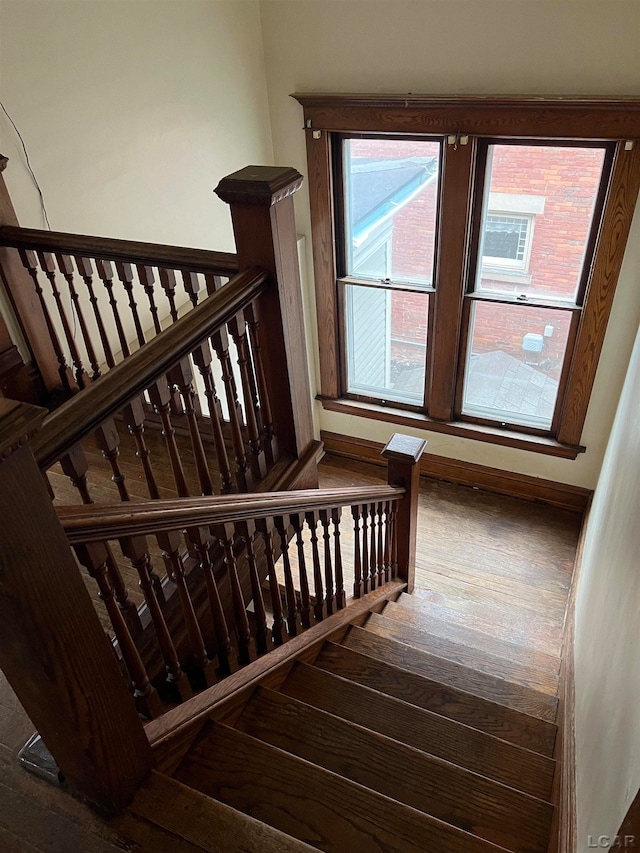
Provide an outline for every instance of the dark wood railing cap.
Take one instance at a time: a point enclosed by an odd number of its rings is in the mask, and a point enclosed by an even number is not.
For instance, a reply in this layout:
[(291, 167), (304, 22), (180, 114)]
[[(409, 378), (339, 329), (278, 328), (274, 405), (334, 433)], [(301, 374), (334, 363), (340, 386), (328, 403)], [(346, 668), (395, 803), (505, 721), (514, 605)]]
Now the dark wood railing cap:
[(5, 155), (0, 154), (0, 173), (4, 171), (9, 161), (9, 158)]
[(392, 437), (381, 452), (382, 456), (388, 459), (395, 459), (413, 464), (418, 462), (428, 443), (426, 440), (397, 433), (392, 436)]
[(219, 198), (225, 202), (269, 207), (283, 200), (297, 191), (302, 185), (303, 177), (296, 169), (289, 167), (263, 166), (248, 166), (222, 179), (215, 190)]
[(0, 398), (0, 460), (7, 458), (21, 446), (27, 443), (32, 436), (40, 429), (43, 421), (48, 413), (47, 409), (22, 402)]

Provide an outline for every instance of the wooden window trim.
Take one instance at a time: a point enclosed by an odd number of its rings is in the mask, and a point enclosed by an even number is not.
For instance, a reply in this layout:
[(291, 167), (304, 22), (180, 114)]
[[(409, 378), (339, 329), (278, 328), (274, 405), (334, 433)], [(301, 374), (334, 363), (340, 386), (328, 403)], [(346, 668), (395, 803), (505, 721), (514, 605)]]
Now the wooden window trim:
[[(320, 398), (326, 408), (358, 414), (374, 418), (526, 449), (574, 459), (581, 450), (580, 441), (640, 184), (640, 100), (510, 98), (294, 94), (303, 108), (306, 134), (320, 358)], [(438, 373), (437, 364), (458, 362), (467, 266), (473, 249), (470, 223), (474, 194), (482, 189), (472, 185), (476, 174), (477, 136), (493, 140), (522, 138), (616, 143), (600, 228), (573, 352), (563, 373), (564, 401), (552, 424), (556, 438), (532, 437), (523, 429), (506, 429), (453, 420), (455, 409), (455, 376), (446, 382), (430, 383), (429, 416), (341, 399), (344, 387), (340, 375), (340, 327), (336, 286), (337, 271), (334, 226), (332, 133), (442, 135), (470, 136), (468, 145), (444, 146), (439, 217), (442, 229), (448, 227), (457, 238), (437, 247), (436, 270), (438, 281), (430, 319), (431, 355), (426, 367), (431, 377)], [(438, 314), (456, 318), (456, 323), (437, 324)], [(626, 140), (637, 140), (629, 151)]]

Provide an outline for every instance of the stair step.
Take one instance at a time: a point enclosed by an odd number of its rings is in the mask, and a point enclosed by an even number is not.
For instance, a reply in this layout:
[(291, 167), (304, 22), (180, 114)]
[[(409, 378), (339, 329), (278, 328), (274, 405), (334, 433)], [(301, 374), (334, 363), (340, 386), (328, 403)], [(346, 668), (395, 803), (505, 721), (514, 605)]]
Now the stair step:
[(397, 600), (403, 605), (419, 608), (424, 612), (432, 614), (441, 620), (465, 626), (508, 642), (522, 645), (554, 656), (562, 646), (562, 617), (552, 618), (546, 617), (541, 613), (514, 607), (513, 602), (505, 595), (486, 590), (471, 584), (450, 582), (440, 574), (432, 578), (433, 589), (415, 589), (411, 595), (403, 594)]
[(315, 661), (315, 665), (362, 685), (461, 723), (548, 757), (553, 755), (557, 729), (554, 724), (492, 702), (384, 662), (341, 645), (326, 643)]
[(458, 853), (489, 853), (504, 849), (444, 823), (324, 769), (217, 722), (209, 721), (176, 774), (179, 779), (210, 797), (221, 798), (230, 805), (292, 836), (300, 838), (313, 846), (332, 853), (421, 853), (427, 850), (454, 850)]
[(560, 659), (559, 655), (551, 655), (494, 637), (466, 626), (445, 621), (431, 615), (422, 615), (420, 608), (407, 605), (406, 601), (400, 600), (388, 603), (383, 612), (385, 617), (403, 621), (409, 621), (419, 629), (433, 635), (459, 643), (473, 649), (478, 649), (500, 658), (532, 667), (537, 671), (550, 677), (558, 678)]
[[(436, 655), (485, 673), (531, 688), (551, 696), (556, 696), (558, 685), (559, 659), (554, 662), (555, 669), (550, 671), (542, 671), (535, 666), (534, 661), (526, 662), (526, 650), (520, 647), (521, 661), (495, 654), (484, 649), (467, 645), (460, 641), (429, 632), (430, 619), (409, 608), (400, 606), (391, 610), (386, 607), (383, 615), (372, 613), (365, 626), (369, 630), (381, 636), (396, 640), (420, 650)], [(452, 633), (457, 629), (454, 625)], [(408, 614), (405, 620), (402, 616)]]
[(247, 705), (235, 726), (243, 732), (459, 828), (518, 853), (546, 853), (553, 810), (551, 805), (464, 769), (277, 692), (260, 688)]
[(533, 796), (549, 801), (555, 765), (553, 760), (455, 721), (386, 695), (316, 667), (298, 662), (280, 688), (280, 692), (353, 723), (366, 725), (369, 729)]
[(518, 684), (513, 684), (503, 679), (480, 672), (473, 669), (414, 648), (403, 643), (380, 636), (366, 629), (351, 627), (341, 644), (375, 658), (492, 701), (550, 722), (555, 722), (558, 699)]
[[(248, 851), (264, 853), (311, 853), (315, 848), (229, 806), (205, 795), (175, 780), (154, 771), (146, 785), (138, 791), (128, 811), (147, 822), (147, 829), (137, 830), (138, 837), (134, 837), (142, 850), (169, 851), (180, 853), (191, 851), (207, 851), (211, 853), (244, 853)], [(165, 832), (158, 837), (148, 828), (149, 823), (160, 828)]]

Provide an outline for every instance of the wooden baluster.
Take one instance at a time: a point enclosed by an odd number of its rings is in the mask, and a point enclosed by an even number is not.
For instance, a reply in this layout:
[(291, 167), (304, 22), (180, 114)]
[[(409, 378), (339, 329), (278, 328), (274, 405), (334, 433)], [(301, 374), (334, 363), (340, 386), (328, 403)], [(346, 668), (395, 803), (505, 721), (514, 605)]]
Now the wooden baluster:
[[(59, 461), (64, 474), (69, 478), (73, 486), (77, 489), (84, 504), (92, 504), (93, 500), (90, 494), (87, 481), (88, 463), (85, 455), (80, 445), (76, 445), (67, 452)], [(130, 629), (136, 633), (142, 628), (136, 606), (130, 599), (126, 586), (116, 560), (109, 545), (107, 543), (108, 558), (107, 563), (110, 580), (115, 592), (116, 598), (125, 619)]]
[(368, 504), (362, 504), (362, 569), (363, 591), (365, 595), (370, 591), (369, 576), (369, 540), (367, 523), (368, 517)]
[(226, 445), (222, 428), (222, 409), (217, 394), (211, 366), (212, 356), (209, 344), (205, 342), (197, 347), (191, 355), (199, 371), (203, 381), (209, 408), (209, 415), (220, 476), (222, 493), (229, 493), (232, 489), (232, 480)]
[(161, 326), (159, 320), (158, 309), (155, 302), (155, 294), (154, 290), (155, 278), (153, 267), (142, 265), (136, 265), (139, 281), (146, 293), (152, 318), (154, 329), (156, 334), (161, 333)]
[(209, 658), (218, 657), (219, 670), (222, 676), (230, 674), (231, 670), (229, 662), (231, 643), (225, 615), (215, 577), (214, 567), (211, 558), (212, 536), (208, 527), (189, 528), (186, 532), (186, 537), (190, 553), (193, 552), (199, 561), (204, 574), (208, 600), (214, 629), (215, 641), (211, 648)]
[(130, 355), (130, 351), (119, 314), (117, 302), (113, 290), (113, 270), (111, 262), (100, 259), (96, 259), (96, 266), (98, 274), (104, 285), (107, 290), (109, 300), (123, 357), (125, 358)]
[(248, 325), (251, 348), (257, 381), (262, 425), (262, 444), (265, 451), (267, 463), (270, 468), (278, 458), (278, 449), (277, 438), (274, 433), (273, 422), (269, 392), (264, 367), (260, 337), (259, 324), (255, 316), (252, 304), (245, 309), (245, 316)]
[(78, 271), (84, 281), (87, 288), (97, 326), (106, 362), (109, 368), (115, 366), (115, 360), (112, 353), (108, 337), (101, 314), (98, 301), (93, 288), (93, 269), (90, 259), (77, 256), (75, 258)]
[(376, 504), (371, 502), (370, 507), (371, 518), (370, 533), (370, 563), (369, 567), (370, 579), (370, 591), (374, 591), (377, 587), (377, 582), (378, 572), (377, 568), (378, 562), (376, 534)]
[(118, 275), (127, 295), (139, 345), (141, 346), (146, 342), (134, 296), (134, 276), (132, 266), (129, 262), (116, 261), (115, 265)]
[(388, 484), (405, 488), (405, 493), (399, 501), (394, 503), (394, 561), (396, 574), (407, 583), (407, 592), (411, 593), (415, 585), (415, 564), (418, 500), (420, 472), (419, 460), (427, 445), (425, 440), (398, 434), (394, 434), (383, 450), (382, 455), (387, 459), (388, 469)]
[(298, 627), (297, 605), (295, 589), (290, 562), (288, 550), (288, 541), (287, 528), (288, 526), (284, 517), (280, 516), (274, 518), (274, 523), (280, 539), (280, 544), (283, 563), (286, 607), (287, 607), (286, 616), (287, 627), (289, 636), (296, 636)]
[(346, 594), (344, 588), (344, 583), (340, 536), (341, 508), (334, 508), (331, 512), (331, 518), (334, 530), (334, 545), (335, 549), (334, 553), (335, 577), (335, 597), (337, 609), (343, 609), (346, 605)]
[(336, 603), (334, 591), (334, 583), (331, 553), (330, 516), (328, 510), (320, 510), (319, 516), (323, 528), (324, 550), (325, 599), (327, 607), (327, 614), (330, 615), (336, 611)]
[(260, 414), (250, 358), (245, 322), (242, 313), (235, 317), (229, 322), (228, 326), (237, 350), (244, 405), (244, 410), (251, 453), (252, 472), (255, 479), (259, 481), (266, 475), (266, 460), (261, 441), (261, 427), (259, 419)]
[(194, 405), (193, 374), (189, 359), (185, 358), (170, 371), (167, 377), (170, 385), (176, 385), (180, 393), (186, 414), (197, 473), (203, 495), (213, 495), (213, 487)]
[(72, 484), (78, 491), (84, 505), (93, 503), (88, 488), (87, 480), (88, 464), (85, 455), (80, 445), (78, 444), (68, 450), (66, 454), (60, 459), (60, 464), (64, 474), (69, 478)]
[(150, 461), (150, 453), (144, 437), (144, 428), (145, 412), (142, 398), (137, 396), (121, 412), (130, 433), (134, 438), (136, 446), (136, 455), (141, 462), (150, 498), (154, 500), (159, 499), (160, 495)]
[(258, 654), (265, 654), (268, 650), (268, 632), (265, 607), (254, 548), (254, 539), (256, 531), (256, 526), (254, 520), (248, 520), (240, 523), (239, 528), (246, 544), (246, 554), (250, 577), (255, 623), (255, 643)]
[(380, 587), (384, 585), (386, 579), (385, 570), (384, 538), (383, 523), (383, 518), (384, 506), (382, 502), (377, 504), (378, 520), (378, 530), (377, 553), (378, 557), (377, 574), (377, 586)]
[(159, 271), (160, 281), (161, 285), (164, 290), (169, 303), (170, 315), (174, 323), (178, 318), (178, 313), (175, 301), (176, 280), (175, 271), (170, 269), (160, 268)]
[(300, 585), (300, 617), (303, 628), (309, 628), (311, 624), (311, 608), (309, 586), (306, 568), (305, 557), (303, 533), (304, 525), (304, 516), (300, 514), (291, 514), (290, 521), (295, 532), (296, 540)]
[(115, 484), (118, 490), (121, 501), (129, 501), (129, 496), (126, 484), (126, 476), (121, 472), (118, 461), (119, 457), (119, 446), (120, 442), (117, 427), (114, 420), (111, 418), (102, 424), (94, 433), (95, 441), (103, 456), (109, 463), (112, 470), (112, 480)]
[(74, 269), (72, 259), (69, 255), (56, 254), (56, 258), (60, 271), (66, 279), (72, 304), (79, 322), (80, 327), (89, 362), (93, 371), (92, 376), (92, 380), (97, 379), (100, 375), (99, 365), (83, 312), (79, 295), (75, 287), (74, 276)]
[(218, 291), (223, 285), (222, 277), (220, 276), (209, 273), (205, 274), (205, 282), (207, 294), (210, 295)]
[(395, 501), (392, 505), (391, 522), (391, 562), (390, 560), (391, 577), (395, 579), (398, 575), (398, 551), (397, 528), (397, 504)]
[(265, 557), (267, 565), (268, 579), (273, 620), (271, 631), (273, 643), (280, 646), (283, 642), (283, 628), (284, 624), (282, 606), (273, 553), (272, 536), (269, 521), (265, 519), (257, 521), (257, 527), (264, 540), (265, 552)]
[(384, 576), (384, 581), (388, 583), (391, 578), (391, 502), (387, 501), (384, 504), (384, 512), (385, 518), (383, 552)]
[(161, 549), (169, 577), (176, 585), (180, 601), (186, 631), (189, 642), (191, 662), (205, 674), (210, 668), (210, 663), (191, 597), (188, 589), (184, 567), (180, 552), (181, 539), (178, 531), (169, 531), (156, 534), (156, 538)]
[(250, 491), (253, 484), (251, 473), (248, 469), (242, 429), (242, 410), (237, 395), (237, 391), (228, 346), (228, 336), (226, 328), (222, 327), (211, 336), (212, 345), (220, 364), (228, 407), (236, 467), (236, 479), (239, 492), (245, 492)]
[(239, 579), (234, 548), (234, 538), (235, 528), (233, 524), (225, 524), (216, 528), (216, 534), (224, 551), (224, 560), (230, 585), (236, 629), (236, 635), (238, 643), (238, 661), (240, 665), (248, 664), (251, 660), (250, 646), (251, 640), (250, 627), (242, 590)]
[(170, 413), (170, 406), (171, 392), (166, 377), (161, 377), (147, 389), (150, 399), (155, 411), (160, 417), (162, 425), (162, 433), (166, 444), (177, 492), (180, 497), (189, 497), (189, 492), (178, 447), (175, 437), (175, 431), (172, 425)]
[(361, 532), (360, 527), (360, 517), (361, 511), (359, 505), (352, 505), (351, 510), (354, 523), (354, 578), (353, 597), (357, 599), (362, 597), (364, 593), (364, 585), (362, 577), (362, 563), (360, 541)]
[(145, 536), (136, 536), (119, 539), (122, 551), (137, 572), (140, 580), (139, 584), (144, 596), (153, 625), (160, 650), (166, 669), (168, 682), (176, 687), (180, 697), (185, 699), (193, 695), (188, 680), (181, 668), (177, 653), (162, 611), (157, 593), (157, 587), (154, 581), (154, 572)]
[(90, 576), (96, 580), (99, 590), (99, 595), (107, 610), (122, 657), (134, 689), (134, 697), (139, 711), (152, 719), (162, 713), (162, 704), (157, 692), (149, 680), (144, 664), (121, 612), (116, 603), (108, 565), (111, 552), (105, 543), (90, 543), (73, 547), (79, 561), (87, 570)]
[(89, 383), (89, 378), (84, 368), (74, 336), (56, 279), (56, 269), (54, 257), (51, 253), (38, 251), (37, 255), (41, 266), (49, 282), (67, 343), (75, 371), (75, 377), (78, 388), (85, 388)]
[(194, 308), (198, 303), (198, 296), (200, 289), (200, 283), (198, 274), (194, 272), (181, 271), (181, 274), (185, 290)]
[(39, 279), (36, 253), (31, 250), (20, 250), (20, 256), (24, 265), (32, 279), (45, 320), (49, 337), (59, 365), (58, 371), (63, 387), (66, 391), (75, 390), (76, 386), (71, 369), (68, 365), (49, 311)]
[(315, 619), (320, 622), (327, 617), (327, 604), (324, 598), (322, 574), (321, 570), (318, 545), (317, 526), (317, 515), (313, 512), (309, 512), (304, 515), (311, 533), (312, 556), (314, 583), (314, 594), (315, 600), (313, 609)]

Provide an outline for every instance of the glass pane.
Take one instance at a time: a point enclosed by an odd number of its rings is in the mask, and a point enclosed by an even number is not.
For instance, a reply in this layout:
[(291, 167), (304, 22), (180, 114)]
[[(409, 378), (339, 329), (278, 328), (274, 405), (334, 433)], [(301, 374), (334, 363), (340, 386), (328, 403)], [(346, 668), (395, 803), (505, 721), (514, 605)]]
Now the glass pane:
[(425, 369), (427, 334), (428, 294), (354, 285), (345, 285), (346, 318), (346, 343), (348, 392), (386, 400), (402, 402), (422, 406), (424, 399)]
[(486, 187), (483, 208), (476, 289), (482, 291), (505, 292), (532, 297), (574, 301), (580, 280), (604, 163), (604, 148), (519, 145), (491, 145), (488, 150)]
[(347, 274), (376, 279), (387, 279), (431, 285), (433, 280), (440, 143), (436, 141), (353, 139), (344, 142), (345, 212), (347, 255)]
[(571, 321), (570, 312), (547, 308), (475, 301), (472, 306), (471, 326), (464, 386), (462, 413), (498, 421), (547, 429), (551, 426)]

